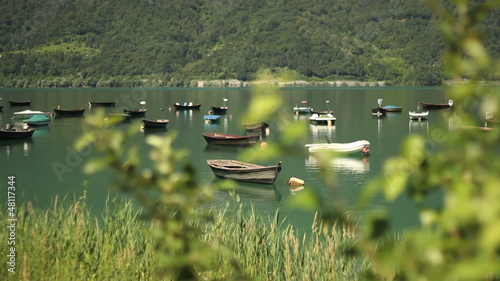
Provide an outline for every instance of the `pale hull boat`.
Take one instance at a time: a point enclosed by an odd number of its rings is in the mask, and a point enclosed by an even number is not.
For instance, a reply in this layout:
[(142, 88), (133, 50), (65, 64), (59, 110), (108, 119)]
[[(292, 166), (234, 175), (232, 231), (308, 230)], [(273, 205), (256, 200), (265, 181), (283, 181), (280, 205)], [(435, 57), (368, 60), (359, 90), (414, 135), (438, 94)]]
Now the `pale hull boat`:
[(426, 120), (428, 117), (429, 113), (428, 111), (422, 112), (417, 112), (411, 111), (410, 110), (409, 115), (410, 120)]
[(275, 180), (282, 168), (281, 165), (281, 161), (278, 165), (270, 166), (264, 166), (232, 160), (219, 159), (221, 160), (207, 160), (207, 162), (216, 177), (223, 179), (229, 179), (242, 182), (256, 183), (269, 184), (273, 184)]
[(328, 113), (326, 114), (312, 114), (310, 118), (309, 119), (311, 124), (315, 124), (322, 125), (320, 124), (329, 125), (334, 125), (336, 120), (336, 117), (333, 116), (333, 114)]
[(343, 153), (352, 153), (361, 152), (366, 155), (369, 155), (369, 150), (370, 142), (366, 140), (360, 140), (355, 142), (345, 143), (336, 143), (314, 144), (306, 144), (305, 147), (307, 147), (310, 152), (333, 151)]

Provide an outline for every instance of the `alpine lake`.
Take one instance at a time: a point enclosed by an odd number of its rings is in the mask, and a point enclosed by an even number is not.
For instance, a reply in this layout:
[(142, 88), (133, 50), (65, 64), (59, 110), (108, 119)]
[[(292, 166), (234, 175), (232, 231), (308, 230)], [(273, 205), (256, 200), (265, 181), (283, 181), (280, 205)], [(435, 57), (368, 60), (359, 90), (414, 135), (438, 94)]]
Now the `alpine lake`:
[[(104, 209), (108, 198), (118, 195), (109, 189), (109, 184), (116, 176), (112, 170), (91, 175), (82, 172), (86, 162), (94, 156), (91, 152), (84, 155), (75, 151), (73, 145), (82, 132), (83, 122), (96, 108), (87, 106), (89, 101), (115, 101), (117, 106), (104, 109), (109, 113), (123, 113), (123, 109), (147, 108), (146, 119), (169, 119), (167, 130), (154, 133), (159, 136), (171, 134), (176, 131), (178, 135), (173, 144), (175, 148), (185, 148), (189, 150), (189, 157), (197, 172), (197, 180), (202, 183), (217, 181), (206, 160), (211, 159), (236, 159), (240, 148), (208, 145), (202, 136), (203, 132), (213, 132), (240, 135), (246, 134), (241, 117), (246, 110), (252, 95), (251, 88), (188, 88), (134, 89), (120, 88), (100, 89), (16, 89), (2, 88), (0, 92), (1, 102), (0, 123), (2, 128), (11, 123), (15, 112), (28, 109), (53, 112), (52, 108), (59, 106), (64, 109), (86, 108), (84, 116), (66, 118), (52, 117), (49, 126), (37, 127), (31, 139), (17, 140), (0, 140), (0, 197), (6, 203), (8, 177), (15, 177), (16, 199), (18, 205), (30, 201), (37, 207), (50, 209), (56, 197), (72, 200), (87, 192), (87, 205), (97, 214)], [(306, 189), (315, 189), (325, 202), (342, 202), (352, 209), (366, 183), (379, 175), (385, 160), (399, 154), (402, 142), (409, 134), (420, 134), (427, 138), (430, 149), (437, 149), (440, 140), (433, 137), (435, 131), (445, 135), (450, 129), (446, 110), (431, 110), (427, 121), (409, 121), (408, 111), (415, 111), (420, 102), (447, 103), (443, 88), (425, 87), (420, 88), (388, 87), (335, 87), (330, 88), (284, 88), (279, 90), (284, 100), (281, 111), (292, 122), (305, 122), (309, 128), (308, 143), (347, 142), (369, 140), (371, 154), (368, 158), (360, 154), (341, 156), (332, 160), (329, 169), (335, 176), (336, 187), (332, 190), (320, 179), (318, 162), (304, 149), (295, 155), (286, 155), (261, 165), (274, 165), (281, 161), (283, 168), (273, 185), (238, 183), (235, 193), (246, 206), (253, 206), (257, 212), (272, 217), (279, 210), (280, 219), (286, 219), (299, 228), (310, 228), (315, 212), (291, 208), (286, 201)], [(394, 229), (402, 229), (419, 224), (415, 207), (404, 194), (389, 204), (379, 196), (372, 201), (370, 207), (383, 207), (389, 209)], [(309, 125), (309, 115), (294, 115), (293, 106), (312, 106), (316, 111), (332, 110), (336, 120), (333, 126)], [(137, 126), (137, 134), (132, 141), (140, 147), (142, 159), (148, 158), (150, 150), (144, 139), (148, 136), (140, 131), (140, 117), (128, 124), (118, 126)], [(403, 108), (402, 113), (390, 113), (382, 118), (373, 117), (371, 109), (377, 107), (377, 99), (383, 99), (382, 106), (395, 105)], [(224, 98), (229, 109), (218, 122), (208, 124), (203, 119), (212, 106), (224, 106)], [(212, 207), (224, 208), (234, 197), (229, 191), (216, 191)], [(280, 126), (271, 119), (268, 132), (262, 140), (270, 144), (280, 133)], [(200, 110), (175, 111), (173, 104), (177, 102), (190, 102), (202, 104)], [(296, 177), (306, 181), (303, 190), (295, 190), (288, 185), (289, 177)], [(31, 100), (31, 106), (9, 106), (8, 100), (20, 101)], [(439, 204), (439, 194), (430, 204)]]

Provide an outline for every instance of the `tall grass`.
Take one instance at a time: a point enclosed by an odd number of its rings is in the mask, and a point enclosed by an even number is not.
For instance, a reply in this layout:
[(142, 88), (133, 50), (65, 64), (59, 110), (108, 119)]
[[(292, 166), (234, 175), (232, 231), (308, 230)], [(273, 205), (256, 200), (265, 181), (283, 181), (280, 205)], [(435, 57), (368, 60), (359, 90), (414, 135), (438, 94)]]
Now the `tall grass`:
[[(354, 235), (353, 230), (335, 225), (318, 224), (319, 219), (315, 221), (310, 232), (298, 231), (291, 226), (282, 224), (277, 220), (278, 212), (273, 220), (260, 217), (253, 210), (247, 215), (240, 206), (236, 213), (225, 211), (217, 214), (212, 225), (207, 226), (204, 240), (223, 245), (233, 252), (234, 258), (246, 275), (259, 280), (356, 280), (360, 279), (359, 273), (361, 268), (368, 266), (361, 261), (351, 259), (346, 253), (348, 248), (347, 243), (352, 242)], [(226, 271), (226, 265), (229, 261), (222, 256), (214, 272), (207, 276), (208, 279), (231, 278), (231, 273)]]
[[(154, 242), (151, 238), (151, 231), (155, 226), (140, 219), (140, 212), (131, 201), (111, 201), (101, 217), (95, 217), (91, 215), (84, 196), (70, 204), (60, 203), (56, 197), (52, 208), (47, 211), (34, 208), (30, 202), (17, 209), (18, 222), (16, 232), (16, 274), (10, 274), (4, 267), (8, 250), (5, 233), (0, 235), (4, 244), (0, 249), (0, 259), (3, 265), (2, 280), (164, 280), (156, 274), (161, 271), (161, 262), (155, 258)], [(358, 280), (359, 266), (365, 266), (347, 258), (342, 251), (346, 242), (353, 238), (352, 232), (344, 228), (333, 226), (314, 225), (311, 232), (299, 236), (292, 226), (281, 225), (276, 221), (260, 218), (254, 211), (246, 212), (241, 207), (235, 210), (229, 209), (214, 211), (213, 222), (204, 226), (203, 240), (218, 247), (217, 258), (211, 269), (199, 273), (202, 280), (238, 280), (242, 279), (263, 280)], [(0, 220), (6, 222), (7, 216), (3, 209), (0, 213)], [(190, 222), (194, 225), (201, 225), (201, 220)]]

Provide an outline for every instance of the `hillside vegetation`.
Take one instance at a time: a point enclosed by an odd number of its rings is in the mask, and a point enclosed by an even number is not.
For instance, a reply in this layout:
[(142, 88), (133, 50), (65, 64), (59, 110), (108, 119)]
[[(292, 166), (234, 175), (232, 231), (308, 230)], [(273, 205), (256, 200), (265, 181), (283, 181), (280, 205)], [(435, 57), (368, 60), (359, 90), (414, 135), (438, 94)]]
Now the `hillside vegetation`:
[[(285, 72), (291, 80), (322, 81), (344, 80), (367, 81), (385, 81), (387, 85), (439, 85), (445, 78), (441, 57), (443, 42), (435, 25), (436, 19), (420, 1), (386, 0), (324, 0), (320, 1), (288, 0), (255, 1), (233, 0), (137, 0), (133, 1), (117, 0), (98, 1), (94, 0), (48, 0), (44, 1), (26, 0), (0, 0), (0, 37), (0, 86), (13, 87), (63, 87), (196, 86), (196, 80), (234, 79), (248, 81), (255, 79), (255, 73), (262, 68), (281, 73)], [(491, 14), (482, 28), (487, 36), (486, 47), (495, 55), (500, 54), (500, 12)], [(485, 74), (484, 80), (492, 79)]]

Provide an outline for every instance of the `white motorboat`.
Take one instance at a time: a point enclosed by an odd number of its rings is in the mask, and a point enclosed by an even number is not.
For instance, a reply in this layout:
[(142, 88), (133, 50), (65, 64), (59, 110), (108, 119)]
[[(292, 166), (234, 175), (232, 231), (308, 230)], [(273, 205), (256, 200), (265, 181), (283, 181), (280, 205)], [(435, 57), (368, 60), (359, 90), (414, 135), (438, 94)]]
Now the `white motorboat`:
[(358, 140), (358, 141), (347, 143), (333, 143), (311, 144), (307, 144), (304, 146), (308, 148), (309, 152), (328, 151), (332, 151), (344, 153), (349, 153), (362, 152), (365, 156), (370, 154), (369, 148), (370, 142), (366, 140)]

